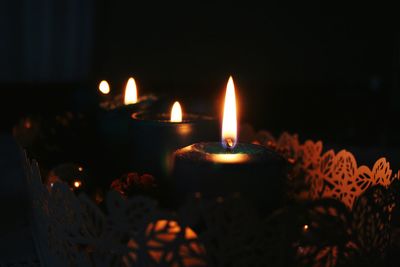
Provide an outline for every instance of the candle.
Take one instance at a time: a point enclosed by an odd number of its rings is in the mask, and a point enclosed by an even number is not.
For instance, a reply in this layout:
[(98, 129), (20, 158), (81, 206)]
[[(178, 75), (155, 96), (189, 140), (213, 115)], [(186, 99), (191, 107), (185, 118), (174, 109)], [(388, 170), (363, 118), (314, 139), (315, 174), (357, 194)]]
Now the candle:
[[(110, 173), (121, 173), (121, 171), (127, 169), (129, 163), (127, 156), (129, 153), (129, 148), (128, 144), (130, 139), (129, 129), (129, 125), (131, 122), (131, 114), (134, 112), (147, 110), (154, 104), (157, 99), (154, 95), (149, 95), (139, 96), (136, 81), (131, 76), (126, 83), (124, 96), (121, 94), (104, 101), (100, 104), (101, 109), (98, 118), (98, 132), (100, 136), (101, 147), (104, 148), (104, 159), (107, 163), (107, 168)], [(109, 87), (108, 83), (102, 81), (99, 85), (99, 91), (103, 94), (107, 93), (109, 96)]]
[(124, 94), (118, 94), (111, 97), (111, 91), (109, 83), (105, 80), (102, 80), (99, 84), (98, 89), (102, 96), (103, 100), (100, 104), (100, 108), (107, 110), (122, 109), (135, 110), (139, 107), (141, 108), (146, 107), (152, 104), (157, 98), (151, 94), (147, 95), (139, 96), (135, 79), (132, 77), (130, 77), (127, 82), (125, 88)]
[(217, 142), (206, 142), (196, 143), (180, 149), (175, 152), (173, 173), (176, 185), (178, 191), (178, 195), (185, 195), (189, 192), (202, 192), (210, 195), (232, 192), (241, 192), (250, 195), (259, 201), (264, 202), (261, 204), (265, 207), (277, 200), (280, 196), (286, 171), (286, 163), (284, 159), (275, 152), (263, 146), (252, 144), (237, 143), (237, 126), (236, 101), (234, 85), (232, 77), (230, 77), (228, 82), (226, 91), (223, 115), (221, 143)]
[[(109, 144), (113, 145), (121, 143), (122, 144), (126, 143), (126, 139), (128, 138), (128, 127), (130, 119), (130, 114), (133, 112), (144, 109), (149, 103), (144, 100), (142, 101), (138, 101), (138, 94), (135, 80), (133, 78), (129, 78), (126, 85), (124, 96), (118, 94), (114, 99), (101, 103), (101, 106), (105, 111), (101, 113), (100, 120), (100, 132), (104, 134), (106, 138), (104, 141), (106, 145)], [(108, 84), (101, 82), (98, 89), (103, 93), (107, 91)]]
[(130, 127), (130, 136), (131, 152), (129, 156), (133, 167), (135, 171), (151, 173), (157, 178), (162, 179), (169, 177), (172, 168), (173, 154), (176, 149), (186, 146), (194, 142), (198, 142), (202, 140), (214, 140), (218, 134), (218, 126), (216, 121), (211, 117), (198, 114), (192, 114), (183, 112), (180, 103), (175, 101), (170, 113), (138, 112), (132, 114), (132, 119)]

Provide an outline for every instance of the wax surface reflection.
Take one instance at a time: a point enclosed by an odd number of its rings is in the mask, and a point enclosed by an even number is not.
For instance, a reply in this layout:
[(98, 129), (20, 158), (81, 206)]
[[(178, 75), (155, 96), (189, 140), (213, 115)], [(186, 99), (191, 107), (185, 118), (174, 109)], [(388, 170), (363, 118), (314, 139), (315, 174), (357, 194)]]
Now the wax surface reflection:
[(245, 154), (211, 154), (210, 156), (212, 161), (216, 162), (217, 163), (240, 163), (245, 162), (249, 160), (249, 156)]

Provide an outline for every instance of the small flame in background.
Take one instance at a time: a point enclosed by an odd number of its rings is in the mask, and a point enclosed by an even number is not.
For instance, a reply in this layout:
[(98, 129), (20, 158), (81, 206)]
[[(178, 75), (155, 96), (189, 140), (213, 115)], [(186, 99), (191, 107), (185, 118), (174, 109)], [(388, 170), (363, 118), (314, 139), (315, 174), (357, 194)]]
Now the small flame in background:
[(180, 103), (177, 100), (173, 105), (172, 109), (171, 110), (171, 117), (170, 121), (173, 122), (182, 122), (182, 111)]
[(224, 148), (228, 149), (232, 149), (236, 146), (237, 140), (237, 122), (236, 101), (234, 84), (232, 76), (230, 76), (228, 82), (226, 90), (224, 108), (223, 114), (222, 129), (222, 144)]
[(80, 188), (82, 184), (82, 182), (78, 180), (75, 180), (73, 184), (75, 188)]
[(109, 94), (110, 92), (110, 87), (107, 81), (106, 80), (102, 80), (99, 85), (99, 87), (98, 87), (100, 92), (103, 94)]
[(130, 77), (128, 81), (125, 89), (124, 104), (126, 105), (133, 104), (137, 103), (138, 96), (136, 83), (134, 79), (134, 78)]

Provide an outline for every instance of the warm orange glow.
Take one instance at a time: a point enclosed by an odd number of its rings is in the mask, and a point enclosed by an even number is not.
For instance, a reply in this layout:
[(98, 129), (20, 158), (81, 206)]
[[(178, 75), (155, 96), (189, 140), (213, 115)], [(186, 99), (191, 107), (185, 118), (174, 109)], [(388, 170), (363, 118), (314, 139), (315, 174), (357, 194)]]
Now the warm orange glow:
[[(203, 257), (206, 253), (204, 246), (200, 242), (196, 233), (189, 227), (182, 228), (176, 221), (166, 220), (158, 220), (158, 221), (150, 223), (146, 229), (145, 234), (148, 239), (146, 243), (148, 255), (156, 262), (161, 263), (164, 259), (170, 262), (170, 266), (181, 266), (173, 260), (173, 255), (171, 251), (166, 251), (165, 248), (171, 243), (176, 241), (179, 235), (183, 234), (183, 238), (187, 241), (178, 245), (175, 252), (182, 260), (182, 266), (206, 266), (206, 263)], [(138, 246), (136, 242), (132, 241), (127, 245), (132, 248), (137, 248)], [(128, 256), (132, 259), (137, 259), (137, 254), (132, 254)], [(195, 255), (192, 253), (195, 252)]]
[(223, 115), (222, 130), (222, 143), (224, 147), (230, 149), (234, 148), (237, 142), (237, 124), (236, 103), (235, 90), (233, 80), (231, 76), (230, 77), (227, 86), (226, 91), (224, 107)]
[(191, 239), (195, 239), (198, 238), (197, 235), (191, 228), (187, 227), (185, 230), (185, 238), (189, 240)]
[(173, 122), (182, 122), (182, 110), (180, 105), (178, 101), (176, 101), (173, 105), (172, 109), (171, 110), (171, 117), (170, 121)]
[(77, 180), (75, 181), (74, 182), (74, 187), (77, 188), (81, 187), (82, 183), (81, 181)]
[(133, 78), (129, 78), (125, 89), (124, 104), (126, 105), (133, 104), (137, 103), (137, 89), (135, 80)]
[(103, 94), (109, 94), (110, 92), (110, 87), (107, 81), (106, 80), (102, 80), (99, 85), (99, 87), (98, 87), (100, 92)]
[(186, 124), (181, 124), (181, 126), (180, 124), (178, 128), (177, 126), (177, 131), (180, 135), (185, 136), (189, 134), (193, 131), (193, 129), (190, 125)]
[(24, 122), (24, 126), (26, 129), (30, 129), (32, 126), (32, 124), (30, 120), (28, 119)]
[(246, 154), (211, 154), (211, 159), (213, 162), (222, 163), (239, 163), (244, 162), (249, 160), (249, 156)]

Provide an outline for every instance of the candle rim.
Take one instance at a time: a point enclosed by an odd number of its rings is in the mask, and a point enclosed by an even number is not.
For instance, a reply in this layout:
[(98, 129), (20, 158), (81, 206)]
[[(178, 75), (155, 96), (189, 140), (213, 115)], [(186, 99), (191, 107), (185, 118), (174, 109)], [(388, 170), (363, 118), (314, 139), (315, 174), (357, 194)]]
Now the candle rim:
[[(172, 122), (170, 119), (170, 114), (168, 113), (160, 113), (145, 111), (141, 111), (137, 112), (133, 112), (131, 115), (131, 118), (136, 121), (139, 121), (145, 123), (151, 123), (158, 122), (156, 123), (175, 124), (191, 124), (204, 122), (209, 121), (215, 121), (217, 120), (213, 117), (208, 115), (203, 114), (185, 113), (183, 116), (182, 121), (178, 122)], [(145, 117), (147, 116), (152, 116), (149, 118)]]
[[(236, 146), (231, 150), (227, 150), (226, 148), (222, 147), (220, 142), (199, 142), (201, 143), (196, 143), (191, 145), (191, 146), (198, 151), (203, 151), (204, 153), (211, 154), (245, 154), (254, 155), (261, 154), (265, 151), (269, 150), (267, 147), (257, 144), (238, 142)], [(216, 148), (214, 149), (208, 149), (210, 148)]]
[[(123, 94), (121, 93), (119, 94), (114, 96), (110, 99), (101, 101), (99, 104), (100, 108), (107, 111), (120, 110), (125, 108), (140, 107), (144, 105), (149, 105), (154, 102), (158, 101), (158, 97), (153, 94), (151, 94), (143, 95), (139, 97), (137, 102), (135, 103), (127, 104), (127, 105), (123, 103)], [(109, 104), (114, 104), (114, 107), (111, 108), (106, 105), (111, 105)]]
[[(268, 162), (272, 160), (277, 160), (285, 162), (284, 158), (281, 155), (267, 147), (258, 144), (246, 143), (238, 143), (234, 150), (228, 151), (221, 146), (220, 142), (199, 142), (182, 148), (175, 151), (175, 156), (178, 157), (183, 158), (187, 157), (195, 160), (218, 164), (256, 164), (264, 162)], [(240, 156), (243, 155), (246, 159), (239, 161), (235, 161), (231, 162), (227, 161), (216, 161), (215, 158), (217, 156), (222, 156), (225, 155), (236, 155)], [(205, 150), (206, 146), (213, 147), (217, 148), (216, 153), (212, 153), (212, 150), (206, 149)], [(250, 147), (250, 151), (241, 151), (244, 146)], [(244, 153), (246, 152), (252, 152), (250, 153)]]

